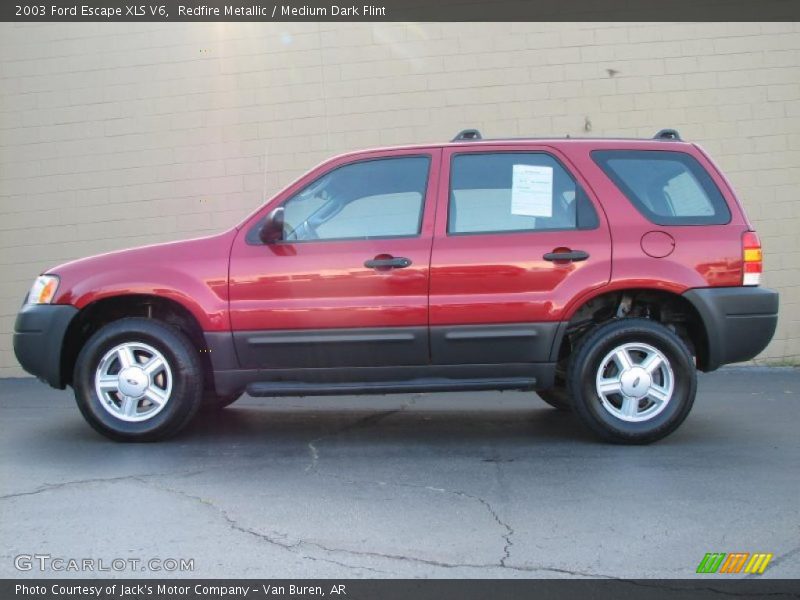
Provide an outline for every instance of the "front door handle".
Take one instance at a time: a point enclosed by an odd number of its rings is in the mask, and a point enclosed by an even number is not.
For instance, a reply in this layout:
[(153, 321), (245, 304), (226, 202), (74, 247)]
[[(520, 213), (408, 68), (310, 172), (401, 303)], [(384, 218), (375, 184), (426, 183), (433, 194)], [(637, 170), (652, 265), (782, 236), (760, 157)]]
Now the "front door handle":
[(411, 259), (403, 257), (390, 257), (380, 258), (376, 257), (376, 258), (364, 261), (364, 266), (367, 268), (378, 269), (382, 269), (405, 268), (411, 265), (412, 263)]
[(567, 261), (578, 262), (586, 260), (590, 257), (587, 252), (580, 250), (570, 250), (568, 251), (547, 253), (543, 255), (544, 260), (551, 261)]

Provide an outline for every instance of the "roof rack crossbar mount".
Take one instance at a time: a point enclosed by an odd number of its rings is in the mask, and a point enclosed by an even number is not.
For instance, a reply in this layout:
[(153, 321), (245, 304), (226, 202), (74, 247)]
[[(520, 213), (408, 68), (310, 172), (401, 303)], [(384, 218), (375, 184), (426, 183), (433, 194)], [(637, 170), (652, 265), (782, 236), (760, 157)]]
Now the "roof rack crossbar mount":
[(451, 141), (452, 142), (466, 141), (475, 140), (479, 140), (483, 139), (481, 134), (479, 130), (475, 129), (464, 129), (457, 134)]
[(682, 141), (679, 132), (675, 129), (671, 129), (667, 128), (661, 130), (656, 133), (653, 139), (659, 140), (672, 141)]

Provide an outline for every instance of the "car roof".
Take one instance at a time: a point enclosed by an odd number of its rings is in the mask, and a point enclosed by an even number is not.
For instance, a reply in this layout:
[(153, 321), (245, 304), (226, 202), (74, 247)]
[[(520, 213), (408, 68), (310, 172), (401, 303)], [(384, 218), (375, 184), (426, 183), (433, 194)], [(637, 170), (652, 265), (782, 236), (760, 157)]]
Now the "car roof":
[(694, 144), (683, 141), (643, 139), (639, 138), (587, 137), (574, 138), (529, 137), (525, 138), (504, 138), (449, 142), (443, 143), (425, 143), (389, 146), (367, 148), (356, 151), (345, 153), (345, 155), (369, 152), (384, 152), (418, 150), (429, 150), (435, 148), (467, 148), (504, 146), (508, 147), (545, 146), (557, 147), (562, 146), (582, 146), (594, 149), (621, 149), (664, 150), (685, 148)]
[(485, 138), (475, 129), (467, 129), (460, 131), (451, 141), (438, 143), (425, 143), (382, 147), (366, 149), (348, 154), (367, 152), (383, 152), (417, 150), (437, 148), (467, 148), (485, 146), (509, 146), (544, 145), (556, 147), (561, 146), (586, 146), (599, 149), (610, 149), (614, 148), (625, 149), (659, 150), (683, 148), (692, 144), (682, 140), (679, 133), (673, 129), (662, 129), (652, 138), (602, 137), (536, 137)]

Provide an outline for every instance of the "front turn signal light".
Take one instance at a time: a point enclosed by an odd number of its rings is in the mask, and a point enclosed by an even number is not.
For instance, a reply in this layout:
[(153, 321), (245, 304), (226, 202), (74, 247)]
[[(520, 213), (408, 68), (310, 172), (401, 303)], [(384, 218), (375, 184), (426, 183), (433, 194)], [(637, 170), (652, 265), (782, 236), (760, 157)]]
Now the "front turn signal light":
[(27, 299), (27, 303), (32, 304), (48, 304), (52, 302), (58, 287), (59, 281), (58, 277), (53, 275), (42, 275), (36, 279), (29, 292)]

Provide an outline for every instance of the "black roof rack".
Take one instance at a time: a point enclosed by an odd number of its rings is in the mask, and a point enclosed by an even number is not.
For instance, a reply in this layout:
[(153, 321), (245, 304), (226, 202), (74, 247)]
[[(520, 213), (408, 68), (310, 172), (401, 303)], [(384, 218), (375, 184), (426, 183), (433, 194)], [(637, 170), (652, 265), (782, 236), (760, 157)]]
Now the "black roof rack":
[(466, 141), (475, 140), (479, 140), (483, 139), (481, 134), (479, 130), (475, 129), (466, 129), (459, 132), (450, 142)]
[[(457, 134), (450, 142), (462, 142), (480, 140), (484, 139), (479, 130), (475, 129), (464, 129)], [(667, 128), (658, 131), (653, 137), (654, 140), (671, 141), (683, 141), (679, 133), (676, 129)], [(526, 138), (501, 138), (497, 141), (515, 139), (525, 140), (530, 139), (554, 139), (552, 138)], [(639, 139), (641, 138), (574, 138), (577, 139)], [(568, 133), (566, 139), (572, 138)]]
[(653, 139), (659, 140), (676, 141), (683, 141), (678, 131), (674, 129), (662, 129), (656, 133)]

